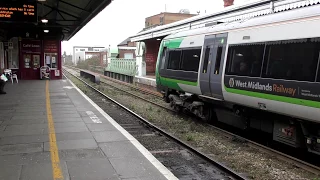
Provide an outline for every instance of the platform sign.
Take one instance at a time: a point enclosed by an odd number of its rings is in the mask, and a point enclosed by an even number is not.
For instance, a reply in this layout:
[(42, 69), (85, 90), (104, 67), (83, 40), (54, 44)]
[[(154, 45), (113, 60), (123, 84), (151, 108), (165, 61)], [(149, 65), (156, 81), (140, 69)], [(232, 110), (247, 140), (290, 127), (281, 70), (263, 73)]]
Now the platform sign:
[(16, 2), (4, 1), (0, 0), (0, 22), (29, 22), (34, 23), (32, 22), (37, 22), (37, 6), (36, 2), (26, 2), (14, 1)]

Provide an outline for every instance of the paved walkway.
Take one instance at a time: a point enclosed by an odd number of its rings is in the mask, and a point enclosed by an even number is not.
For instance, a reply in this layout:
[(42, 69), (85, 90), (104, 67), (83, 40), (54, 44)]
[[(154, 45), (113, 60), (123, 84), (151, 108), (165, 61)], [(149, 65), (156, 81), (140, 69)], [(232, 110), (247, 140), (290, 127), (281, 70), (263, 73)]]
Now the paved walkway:
[(69, 81), (65, 80), (45, 81), (36, 80), (34, 81), (19, 81), (19, 84), (14, 84), (8, 83), (5, 87), (6, 95), (0, 95), (0, 180), (50, 180), (54, 179), (89, 180), (123, 179), (146, 179), (150, 180), (173, 179), (177, 179), (139, 143), (110, 117), (75, 88)]

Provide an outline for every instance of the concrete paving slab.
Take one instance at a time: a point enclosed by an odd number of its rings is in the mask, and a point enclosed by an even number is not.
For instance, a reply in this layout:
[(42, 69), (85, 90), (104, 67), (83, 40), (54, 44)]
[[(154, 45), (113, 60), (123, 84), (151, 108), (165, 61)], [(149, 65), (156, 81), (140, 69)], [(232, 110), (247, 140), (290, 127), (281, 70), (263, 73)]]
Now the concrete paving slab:
[(0, 155), (14, 154), (27, 153), (38, 152), (42, 152), (43, 150), (43, 143), (35, 143), (31, 144), (22, 144), (10, 145), (6, 145), (0, 146)]
[(21, 165), (14, 165), (8, 166), (4, 165), (0, 165), (0, 169), (1, 171), (0, 176), (0, 180), (19, 180), (20, 175), (22, 167)]
[[(36, 164), (26, 165), (22, 166), (22, 168), (20, 180), (52, 180), (53, 175), (52, 174), (52, 164), (50, 163), (42, 163), (40, 164)], [(70, 180), (67, 167), (66, 162), (60, 162), (60, 165), (62, 172), (64, 180)]]
[(42, 119), (37, 119), (33, 120), (8, 120), (3, 122), (2, 125), (17, 125), (21, 124), (19, 125), (24, 124), (39, 124), (44, 123), (48, 120)]
[(48, 117), (45, 115), (36, 115), (32, 114), (34, 115), (19, 115), (21, 116), (17, 115), (14, 115), (11, 120), (26, 120), (41, 119), (45, 119)]
[[(66, 133), (70, 132), (68, 133), (77, 132), (89, 132), (88, 128), (86, 127), (58, 127), (60, 128), (55, 128), (55, 133), (57, 134), (62, 133)], [(47, 130), (46, 128), (44, 131), (45, 134), (48, 134), (49, 132), (48, 128)]]
[(72, 122), (56, 122), (54, 123), (55, 127), (55, 128), (70, 127), (86, 127), (86, 124), (83, 122), (74, 122), (70, 121)]
[(96, 159), (94, 160), (82, 160), (68, 161), (67, 164), (69, 171), (71, 179), (82, 180), (87, 180), (91, 179), (98, 180), (102, 180), (111, 179), (120, 180), (120, 178), (118, 177), (116, 172), (113, 167), (110, 163), (108, 159)]
[(109, 158), (110, 161), (112, 165), (120, 176), (120, 178), (127, 178), (148, 177), (152, 177), (158, 180), (160, 180), (165, 179), (161, 173), (155, 169), (153, 165), (148, 161), (146, 159), (138, 158), (125, 157), (123, 158)]
[(70, 132), (66, 133), (62, 133), (56, 134), (56, 137), (57, 141), (75, 140), (88, 139), (94, 139), (91, 133), (89, 132)]
[(38, 143), (47, 142), (49, 141), (48, 136), (49, 135), (27, 135), (25, 136), (17, 136), (5, 137), (1, 137), (0, 141), (0, 145), (8, 145), (21, 144)]
[(44, 111), (33, 111), (31, 112), (12, 112), (12, 115), (17, 116), (26, 116), (31, 114), (36, 116), (41, 115), (46, 115), (46, 112)]
[(78, 121), (82, 122), (84, 121), (80, 118), (54, 118), (54, 122), (57, 122), (55, 123), (60, 122), (78, 122)]
[[(71, 140), (61, 141), (57, 141), (57, 145), (59, 149), (59, 150), (76, 149), (94, 149), (98, 147), (98, 146), (95, 140), (93, 139), (83, 139), (81, 140)], [(44, 143), (44, 151), (48, 151), (50, 150), (50, 146), (49, 142), (45, 142), (47, 143)]]
[(119, 131), (104, 131), (100, 132), (92, 132), (92, 133), (94, 137), (98, 143), (105, 142), (122, 141), (126, 141), (127, 139), (126, 137), (122, 135)]
[[(49, 81), (51, 106), (56, 135), (59, 154), (60, 162), (68, 162), (71, 166), (65, 165), (65, 172), (73, 172), (75, 179), (108, 179), (109, 175), (113, 173), (116, 176), (111, 176), (110, 179), (121, 179), (117, 174), (122, 171), (121, 167), (117, 166), (118, 171), (114, 170), (116, 168), (108, 160), (111, 156), (116, 166), (118, 162), (115, 157), (123, 158), (122, 161), (127, 163), (127, 158), (133, 158), (134, 157), (143, 161), (149, 162), (134, 145), (130, 146), (130, 142), (93, 106), (74, 89), (66, 89), (61, 86), (70, 86), (69, 82), (57, 81)], [(50, 147), (48, 140), (48, 122), (46, 112), (46, 108), (45, 81), (23, 81), (18, 84), (14, 84), (15, 88), (11, 91), (15, 94), (3, 96), (6, 100), (1, 99), (0, 106), (5, 107), (0, 113), (0, 175), (4, 174), (2, 173), (1, 165), (7, 166), (14, 165), (20, 168), (23, 173), (20, 179), (41, 179), (52, 178)], [(157, 174), (141, 174), (137, 177), (135, 172), (130, 172), (126, 174), (120, 174), (122, 178), (153, 179), (160, 179)], [(157, 169), (150, 163), (150, 168), (159, 173)], [(133, 162), (129, 166), (141, 166)], [(111, 173), (106, 173), (107, 168), (114, 171)], [(99, 147), (96, 141), (100, 142)], [(88, 114), (87, 111), (93, 112)]]
[(133, 157), (144, 158), (142, 154), (134, 147), (130, 141), (116, 141), (118, 142), (100, 143), (98, 144), (99, 146), (106, 155), (108, 157), (112, 158), (129, 157)]
[(53, 114), (53, 118), (80, 118), (81, 117), (78, 113), (74, 113), (70, 114), (72, 113), (66, 114), (61, 114), (55, 113), (57, 114)]
[(1, 131), (0, 134), (1, 139), (2, 137), (15, 136), (31, 135), (38, 135), (43, 134), (43, 129), (21, 129), (23, 130), (15, 131)]
[(82, 120), (87, 124), (92, 124), (92, 123), (94, 124), (109, 123), (109, 121), (107, 119), (99, 117), (95, 118), (89, 117), (82, 117)]
[(113, 125), (107, 122), (103, 123), (94, 123), (86, 124), (89, 130), (94, 132), (97, 131), (118, 131)]
[(94, 148), (96, 149), (78, 149), (60, 150), (59, 152), (59, 156), (61, 161), (82, 160), (87, 159), (104, 159), (105, 157), (105, 156), (102, 151), (98, 148)]
[(79, 115), (78, 110), (77, 112), (74, 108), (74, 110), (68, 110), (70, 111), (66, 110), (52, 110), (52, 114), (77, 114), (78, 113)]

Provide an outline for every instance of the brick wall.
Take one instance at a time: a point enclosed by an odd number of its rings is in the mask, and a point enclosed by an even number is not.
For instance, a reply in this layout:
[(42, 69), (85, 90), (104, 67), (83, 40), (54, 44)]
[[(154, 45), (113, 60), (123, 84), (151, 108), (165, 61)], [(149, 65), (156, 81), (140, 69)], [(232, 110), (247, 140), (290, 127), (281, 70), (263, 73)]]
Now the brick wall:
[(145, 21), (145, 27), (147, 27), (155, 25), (159, 25), (161, 24), (160, 20), (162, 16), (163, 19), (163, 25), (167, 24), (181, 20), (195, 16), (195, 14), (189, 14), (173, 13), (169, 13), (165, 12), (167, 13), (162, 13), (152, 16), (146, 18)]
[(156, 65), (157, 58), (160, 45), (161, 41), (158, 41), (154, 39), (150, 39), (152, 40), (147, 40), (145, 41), (146, 47), (146, 52), (145, 56), (146, 64), (146, 73), (149, 74), (153, 74), (155, 73)]

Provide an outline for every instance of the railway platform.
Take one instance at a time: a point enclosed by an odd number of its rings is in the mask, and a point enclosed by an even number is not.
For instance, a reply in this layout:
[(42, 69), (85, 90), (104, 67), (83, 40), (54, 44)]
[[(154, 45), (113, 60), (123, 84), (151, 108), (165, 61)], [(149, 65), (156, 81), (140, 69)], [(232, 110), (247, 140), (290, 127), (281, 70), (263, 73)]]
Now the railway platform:
[(17, 84), (8, 83), (5, 87), (6, 95), (0, 95), (0, 180), (56, 180), (60, 179), (69, 180), (94, 180), (117, 179), (154, 179), (158, 180), (165, 179), (178, 179), (165, 167), (147, 150), (134, 138), (68, 80), (64, 79), (47, 81), (43, 80), (21, 81)]

